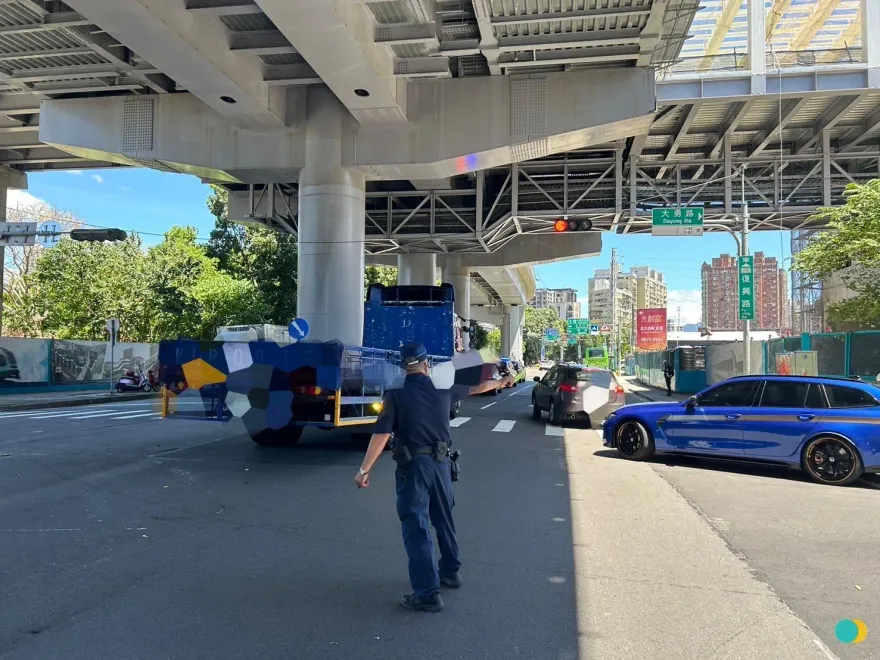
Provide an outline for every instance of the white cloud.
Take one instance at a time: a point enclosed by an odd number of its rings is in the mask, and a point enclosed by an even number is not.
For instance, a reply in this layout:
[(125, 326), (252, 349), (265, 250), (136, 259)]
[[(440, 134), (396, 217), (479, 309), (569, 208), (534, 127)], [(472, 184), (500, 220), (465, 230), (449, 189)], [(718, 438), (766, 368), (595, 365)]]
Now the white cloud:
[(681, 324), (696, 323), (701, 322), (702, 312), (702, 294), (700, 289), (695, 290), (672, 290), (668, 291), (667, 313), (669, 318), (677, 321), (680, 307)]
[(98, 184), (104, 184), (104, 178), (97, 174), (93, 174), (92, 177)]
[(83, 174), (83, 170), (67, 170), (66, 173), (73, 175), (79, 176)]
[(132, 188), (128, 186), (121, 185), (116, 187), (121, 191), (128, 193), (132, 193), (133, 189)]
[(8, 208), (27, 207), (36, 205), (45, 204), (45, 200), (38, 198), (25, 190), (9, 189), (7, 192), (7, 200), (6, 204)]

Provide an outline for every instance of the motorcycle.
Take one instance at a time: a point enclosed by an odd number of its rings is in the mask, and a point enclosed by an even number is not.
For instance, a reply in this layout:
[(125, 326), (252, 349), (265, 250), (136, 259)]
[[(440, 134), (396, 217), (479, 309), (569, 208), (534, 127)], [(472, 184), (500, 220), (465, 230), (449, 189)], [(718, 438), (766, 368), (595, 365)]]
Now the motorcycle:
[(139, 370), (137, 374), (133, 370), (128, 370), (125, 375), (117, 383), (115, 388), (118, 393), (130, 392), (131, 391), (154, 392), (159, 391), (160, 385), (152, 370), (149, 370), (147, 375), (144, 375), (143, 371)]

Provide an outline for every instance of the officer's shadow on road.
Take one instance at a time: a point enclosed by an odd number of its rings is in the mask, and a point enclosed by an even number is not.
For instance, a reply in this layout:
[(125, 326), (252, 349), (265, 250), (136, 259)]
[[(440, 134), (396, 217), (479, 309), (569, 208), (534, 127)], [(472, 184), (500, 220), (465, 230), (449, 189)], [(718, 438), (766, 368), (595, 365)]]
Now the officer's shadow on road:
[[(679, 455), (672, 456), (661, 455), (643, 462), (654, 465), (664, 465), (671, 468), (693, 469), (732, 473), (788, 481), (813, 483), (807, 476), (798, 470), (782, 468), (777, 466), (759, 463), (741, 462), (731, 459), (713, 459)], [(864, 476), (849, 488), (858, 488), (880, 490), (880, 475), (869, 474)], [(594, 452), (594, 456), (619, 460), (626, 460), (618, 455), (616, 451), (611, 449), (602, 449)]]

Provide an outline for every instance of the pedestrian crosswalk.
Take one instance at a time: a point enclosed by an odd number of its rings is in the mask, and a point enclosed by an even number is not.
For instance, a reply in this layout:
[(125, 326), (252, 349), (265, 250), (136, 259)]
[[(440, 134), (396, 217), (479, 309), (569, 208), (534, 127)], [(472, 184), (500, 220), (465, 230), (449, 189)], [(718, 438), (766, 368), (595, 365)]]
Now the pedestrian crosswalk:
[(89, 420), (91, 419), (122, 420), (137, 419), (145, 421), (151, 418), (157, 419), (161, 417), (161, 412), (157, 411), (153, 405), (136, 407), (124, 407), (88, 408), (80, 407), (53, 411), (41, 410), (36, 410), (8, 413), (0, 413), (0, 423), (5, 421), (18, 422), (26, 420), (43, 421)]
[[(509, 433), (516, 428), (521, 429), (526, 428), (532, 431), (536, 430), (536, 424), (530, 420), (515, 420), (503, 419), (495, 421), (494, 426), (490, 431), (501, 433)], [(549, 436), (564, 436), (564, 430), (562, 427), (545, 424), (544, 435)], [(458, 417), (450, 421), (450, 428), (459, 428), (464, 426), (474, 418), (468, 417)]]

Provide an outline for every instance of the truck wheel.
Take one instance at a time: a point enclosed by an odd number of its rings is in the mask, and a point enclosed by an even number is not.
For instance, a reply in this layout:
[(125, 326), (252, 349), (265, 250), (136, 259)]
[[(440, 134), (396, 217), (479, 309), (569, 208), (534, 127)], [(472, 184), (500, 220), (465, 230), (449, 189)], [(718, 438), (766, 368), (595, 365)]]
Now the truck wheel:
[(267, 429), (258, 433), (251, 438), (253, 441), (261, 446), (270, 446), (274, 447), (295, 445), (300, 439), (305, 429), (304, 427), (291, 426), (281, 429)]

